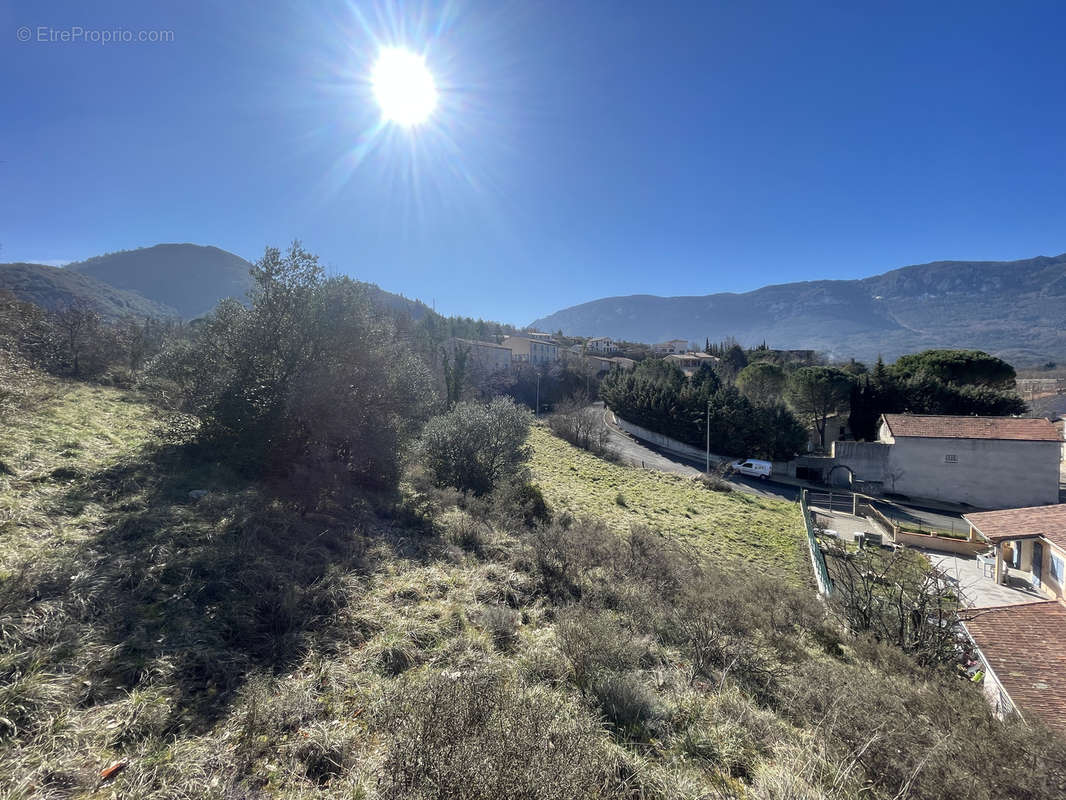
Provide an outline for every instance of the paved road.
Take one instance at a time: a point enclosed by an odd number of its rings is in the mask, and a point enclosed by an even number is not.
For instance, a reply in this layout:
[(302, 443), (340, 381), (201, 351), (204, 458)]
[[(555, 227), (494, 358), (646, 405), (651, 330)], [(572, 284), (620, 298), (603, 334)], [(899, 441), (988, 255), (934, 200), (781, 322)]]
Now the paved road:
[[(691, 477), (702, 474), (705, 463), (669, 452), (638, 440), (614, 427), (605, 423), (609, 436), (609, 445), (624, 462), (637, 466)], [(727, 480), (735, 489), (753, 494), (787, 500), (793, 502), (798, 501), (799, 491), (798, 487), (734, 475)]]
[[(611, 447), (624, 462), (637, 466), (691, 477), (702, 473), (705, 465), (704, 461), (690, 458), (666, 451), (648, 443), (640, 441), (605, 422)], [(902, 523), (949, 529), (960, 529), (966, 525), (959, 515), (942, 510), (901, 504), (886, 500), (878, 500), (873, 503), (882, 513)], [(753, 494), (796, 502), (802, 487), (789, 483), (778, 483), (772, 480), (761, 480), (732, 474), (727, 481), (737, 490)], [(849, 507), (852, 493), (844, 489), (838, 488), (833, 490), (835, 508), (839, 497)], [(826, 493), (827, 488), (810, 485), (811, 492)], [(716, 457), (712, 455), (712, 466)]]

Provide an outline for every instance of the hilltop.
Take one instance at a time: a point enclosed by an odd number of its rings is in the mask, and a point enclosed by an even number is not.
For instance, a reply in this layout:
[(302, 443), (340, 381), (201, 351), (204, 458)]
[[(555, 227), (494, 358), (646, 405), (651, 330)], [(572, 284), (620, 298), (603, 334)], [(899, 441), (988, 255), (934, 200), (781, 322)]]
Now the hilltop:
[[(118, 319), (126, 316), (177, 317), (192, 319), (210, 312), (221, 299), (230, 298), (246, 301), (251, 282), (249, 274), (251, 263), (237, 255), (217, 247), (184, 243), (166, 244), (105, 254), (59, 268), (38, 264), (18, 263), (0, 264), (0, 289), (10, 290), (20, 299), (53, 310), (80, 303), (94, 310), (106, 319)], [(418, 321), (432, 310), (424, 303), (384, 290), (372, 283), (359, 282), (376, 305), (395, 311), (405, 312)]]
[(248, 271), (251, 264), (241, 257), (216, 247), (186, 244), (161, 244), (151, 247), (110, 253), (67, 265), (66, 269), (88, 276), (119, 289), (135, 291), (152, 300), (175, 308), (184, 319), (194, 318), (208, 312), (222, 299), (230, 297), (244, 301), (251, 283)]
[(748, 346), (765, 341), (774, 348), (822, 350), (835, 357), (874, 360), (879, 354), (890, 360), (904, 353), (937, 347), (979, 348), (1019, 364), (1061, 359), (1066, 353), (1066, 254), (1006, 262), (944, 261), (905, 267), (864, 279), (808, 281), (769, 286), (750, 292), (671, 297), (636, 295), (605, 298), (567, 308), (532, 322), (536, 329), (582, 336), (606, 335), (621, 340), (656, 342), (682, 337), (699, 342), (733, 337)]

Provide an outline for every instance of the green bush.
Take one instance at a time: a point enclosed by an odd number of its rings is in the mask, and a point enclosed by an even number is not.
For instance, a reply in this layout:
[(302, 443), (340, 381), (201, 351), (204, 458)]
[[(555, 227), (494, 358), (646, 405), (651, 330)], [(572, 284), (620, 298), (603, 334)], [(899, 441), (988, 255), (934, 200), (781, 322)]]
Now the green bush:
[(267, 467), (294, 474), (287, 485), (311, 506), (321, 491), (350, 481), (376, 487), (394, 487), (399, 475), (401, 452), (425, 419), (434, 396), (427, 368), (399, 339), (390, 320), (376, 310), (364, 289), (346, 278), (326, 279), (315, 257), (294, 243), (284, 256), (273, 247), (252, 267), (251, 308), (223, 300), (211, 315), (191, 326), (191, 338), (174, 342), (154, 366), (153, 375), (175, 388), (183, 408), (202, 420), (201, 439), (258, 473)]
[(431, 419), (426, 425), (419, 444), (419, 452), (424, 465), (433, 475), (439, 486), (450, 486), (479, 495), (487, 494), (504, 479), (517, 473), (530, 454), (526, 442), (533, 419), (532, 414), (507, 398), (496, 398), (488, 404), (472, 403), (458, 403), (446, 414)]

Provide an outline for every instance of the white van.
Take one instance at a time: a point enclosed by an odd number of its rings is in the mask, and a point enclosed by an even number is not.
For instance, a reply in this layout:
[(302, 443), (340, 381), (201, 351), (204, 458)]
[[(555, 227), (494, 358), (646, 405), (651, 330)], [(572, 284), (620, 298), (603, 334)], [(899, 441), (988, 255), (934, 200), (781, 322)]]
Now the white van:
[(752, 459), (734, 461), (730, 466), (733, 471), (739, 474), (763, 479), (767, 479), (771, 476), (772, 470), (772, 464), (768, 461)]

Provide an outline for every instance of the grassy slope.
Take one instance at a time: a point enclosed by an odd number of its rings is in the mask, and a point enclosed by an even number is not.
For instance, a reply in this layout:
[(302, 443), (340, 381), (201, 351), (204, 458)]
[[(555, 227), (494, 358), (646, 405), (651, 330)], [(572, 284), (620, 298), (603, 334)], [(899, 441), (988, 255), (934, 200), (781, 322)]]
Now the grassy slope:
[(113, 389), (82, 384), (65, 384), (49, 379), (39, 385), (31, 405), (33, 413), (20, 414), (19, 423), (6, 425), (0, 433), (0, 459), (16, 474), (0, 476), (0, 575), (5, 575), (14, 561), (25, 557), (28, 542), (35, 541), (50, 547), (85, 539), (98, 530), (102, 506), (98, 501), (75, 502), (65, 499), (66, 491), (74, 481), (96, 471), (108, 469), (147, 444), (157, 426), (155, 410)]
[[(0, 796), (4, 800), (88, 798), (407, 798), (414, 792), (388, 784), (389, 760), (426, 753), (396, 719), (393, 699), (433, 677), (496, 674), (532, 690), (562, 729), (583, 731), (577, 741), (596, 757), (580, 774), (605, 790), (556, 794), (542, 784), (536, 796), (706, 798), (711, 784), (738, 790), (748, 781), (753, 799), (868, 797), (868, 793), (819, 754), (826, 746), (843, 753), (894, 720), (915, 731), (907, 753), (917, 759), (948, 739), (951, 705), (919, 725), (895, 698), (926, 690), (937, 704), (943, 685), (925, 685), (923, 673), (890, 673), (823, 654), (819, 631), (820, 608), (806, 592), (783, 594), (758, 578), (700, 588), (701, 581), (681, 581), (727, 620), (753, 629), (742, 637), (723, 636), (729, 652), (773, 667), (778, 710), (756, 704), (734, 664), (709, 683), (695, 679), (686, 644), (659, 640), (679, 622), (654, 569), (637, 578), (628, 544), (611, 553), (615, 535), (577, 526), (545, 550), (531, 530), (495, 527), (432, 492), (410, 494), (399, 510), (377, 500), (302, 515), (215, 465), (191, 467), (160, 443), (157, 411), (118, 390), (51, 383), (30, 414), (0, 429), (0, 455), (17, 473), (0, 479)], [(765, 565), (788, 567), (788, 534), (771, 548), (748, 547), (728, 530), (769, 532), (776, 519), (794, 527), (793, 511), (785, 504), (688, 488), (684, 481), (603, 464), (536, 431), (535, 467), (552, 502), (566, 506), (586, 478), (592, 510), (620, 529), (637, 520)], [(634, 742), (601, 723), (595, 702), (575, 687), (576, 663), (561, 641), (560, 626), (575, 625), (570, 600), (554, 599), (573, 579), (595, 630), (614, 619), (597, 647), (626, 649), (624, 675), (655, 707), (650, 737)], [(510, 758), (545, 765), (529, 779), (573, 779), (540, 738), (515, 730)], [(500, 738), (475, 721), (464, 735), (475, 754), (500, 745)], [(900, 755), (900, 730), (880, 748), (906, 778), (915, 763)], [(513, 642), (505, 649), (493, 640), (493, 613), (513, 619)], [(448, 704), (434, 717), (416, 709), (416, 721), (436, 720), (450, 742), (455, 707)], [(821, 731), (804, 722), (833, 707), (843, 728)], [(866, 725), (871, 694), (890, 707)], [(796, 695), (814, 710), (785, 718)], [(127, 766), (102, 783), (99, 771), (116, 760)], [(793, 606), (804, 631), (779, 622)], [(964, 687), (979, 715), (988, 713), (977, 691)], [(963, 729), (950, 746), (968, 753), (969, 733)], [(900, 776), (889, 774), (882, 797), (894, 796)], [(212, 494), (193, 503), (188, 490), (203, 487)], [(471, 777), (488, 768), (474, 756)], [(619, 490), (627, 497), (627, 509), (613, 504)], [(572, 636), (581, 654), (587, 634)]]
[(605, 520), (614, 530), (626, 530), (632, 525), (644, 525), (695, 545), (708, 554), (730, 561), (737, 559), (752, 566), (780, 570), (799, 582), (807, 580), (808, 572), (802, 556), (802, 520), (795, 504), (740, 492), (724, 493), (710, 491), (695, 481), (679, 476), (610, 463), (572, 446), (538, 427), (532, 433), (534, 475), (552, 509)]

